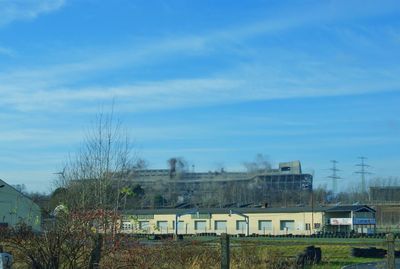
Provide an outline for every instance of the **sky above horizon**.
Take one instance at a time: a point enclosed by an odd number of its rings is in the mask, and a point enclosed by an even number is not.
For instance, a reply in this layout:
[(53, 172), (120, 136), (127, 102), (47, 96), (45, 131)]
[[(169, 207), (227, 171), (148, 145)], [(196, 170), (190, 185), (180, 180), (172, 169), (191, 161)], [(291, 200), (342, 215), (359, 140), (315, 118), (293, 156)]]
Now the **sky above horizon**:
[(179, 1), (173, 0), (129, 0), (107, 1), (81, 0), (0, 0), (0, 178), (11, 184), (25, 184), (29, 191), (50, 192), (56, 172), (61, 170), (65, 160), (78, 149), (89, 126), (99, 112), (109, 110), (114, 102), (114, 110), (134, 140), (138, 156), (148, 161), (150, 168), (167, 168), (166, 160), (171, 157), (184, 157), (198, 171), (214, 170), (222, 166), (229, 171), (244, 170), (243, 162), (252, 161), (257, 153), (265, 154), (275, 167), (283, 161), (300, 160), (304, 171), (314, 173), (315, 186), (326, 184), (330, 189), (330, 160), (338, 160), (340, 190), (348, 190), (360, 182), (357, 165), (359, 156), (366, 156), (373, 177), (398, 177), (400, 173), (400, 62), (400, 1), (349, 0), (303, 1), (259, 0), (246, 1), (218, 0)]

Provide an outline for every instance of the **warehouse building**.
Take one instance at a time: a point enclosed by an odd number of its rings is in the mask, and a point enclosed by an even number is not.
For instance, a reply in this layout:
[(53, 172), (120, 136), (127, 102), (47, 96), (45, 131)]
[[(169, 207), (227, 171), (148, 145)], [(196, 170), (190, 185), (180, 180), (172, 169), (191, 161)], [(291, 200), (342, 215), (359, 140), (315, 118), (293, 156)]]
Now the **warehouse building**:
[(181, 234), (185, 235), (204, 234), (216, 234), (227, 233), (233, 235), (310, 235), (322, 232), (331, 232), (362, 233), (373, 232), (375, 227), (375, 211), (369, 207), (361, 206), (351, 206), (321, 207), (316, 208), (306, 207), (276, 208), (234, 208), (230, 209), (224, 208), (196, 209), (164, 209), (142, 210), (132, 210), (125, 215), (121, 227), (121, 232), (125, 233), (144, 234)]
[[(136, 210), (125, 216), (124, 220), (121, 227), (123, 232), (130, 233), (161, 234), (170, 234), (174, 233), (181, 234), (219, 234), (223, 233), (247, 235), (257, 234), (262, 235), (283, 235), (292, 234), (297, 235), (314, 233), (320, 229), (323, 219), (322, 209), (300, 208), (234, 208), (230, 209), (220, 208), (211, 208), (209, 209), (168, 209), (146, 210)], [(175, 223), (178, 224), (176, 228)]]

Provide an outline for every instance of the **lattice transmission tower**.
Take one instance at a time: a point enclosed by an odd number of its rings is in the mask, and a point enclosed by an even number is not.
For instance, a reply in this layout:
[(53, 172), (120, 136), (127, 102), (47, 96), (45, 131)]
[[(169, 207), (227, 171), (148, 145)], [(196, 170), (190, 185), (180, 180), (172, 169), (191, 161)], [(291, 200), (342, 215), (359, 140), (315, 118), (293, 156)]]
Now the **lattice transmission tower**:
[(332, 171), (332, 173), (328, 178), (332, 179), (332, 189), (333, 193), (337, 193), (337, 183), (338, 179), (342, 179), (341, 177), (337, 175), (337, 172), (341, 171), (337, 168), (336, 164), (337, 166), (338, 161), (334, 160), (331, 160), (332, 166), (332, 168), (328, 169)]
[(366, 192), (366, 175), (373, 174), (366, 170), (371, 166), (365, 163), (366, 157), (358, 157), (359, 160), (360, 158), (360, 163), (356, 164), (356, 166), (360, 167), (360, 170), (359, 170), (354, 173), (362, 175), (361, 176), (361, 190), (362, 192)]

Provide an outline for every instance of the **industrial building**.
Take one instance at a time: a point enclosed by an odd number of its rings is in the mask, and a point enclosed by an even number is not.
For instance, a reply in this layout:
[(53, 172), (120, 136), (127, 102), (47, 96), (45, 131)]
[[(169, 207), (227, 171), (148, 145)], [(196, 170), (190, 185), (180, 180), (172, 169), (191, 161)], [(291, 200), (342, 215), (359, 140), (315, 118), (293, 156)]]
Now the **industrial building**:
[(384, 187), (370, 187), (370, 201), (376, 203), (399, 203), (400, 205), (400, 186), (386, 186)]
[(19, 224), (23, 223), (31, 227), (35, 231), (41, 231), (41, 208), (30, 199), (20, 192), (0, 179), (0, 227), (13, 227)]
[(121, 232), (125, 233), (142, 234), (180, 234), (184, 235), (205, 234), (216, 234), (227, 233), (233, 235), (309, 235), (315, 234), (321, 232), (335, 232), (342, 231), (348, 233), (352, 232), (359, 233), (373, 232), (370, 227), (374, 227), (375, 221), (374, 210), (366, 206), (337, 206), (328, 208), (320, 207), (316, 208), (306, 207), (274, 208), (239, 208), (175, 209), (131, 210), (125, 214), (121, 226)]
[(394, 231), (400, 231), (400, 186), (383, 186), (379, 187), (375, 186), (370, 188), (370, 203), (373, 204), (376, 211), (376, 216), (378, 227), (383, 230), (390, 229)]
[[(186, 203), (200, 205), (204, 207), (223, 207), (230, 204), (242, 204), (246, 203), (261, 204), (267, 202), (271, 204), (275, 201), (282, 201), (285, 199), (293, 199), (292, 204), (307, 204), (309, 200), (309, 193), (311, 192), (313, 184), (313, 178), (311, 174), (302, 173), (301, 165), (299, 161), (290, 162), (280, 163), (278, 168), (265, 170), (258, 170), (246, 172), (228, 172), (223, 170), (211, 172), (180, 171), (176, 169), (159, 169), (153, 170), (149, 169), (132, 171), (125, 177), (128, 183), (140, 184), (143, 189), (148, 193), (154, 193), (162, 195), (168, 206), (174, 206), (180, 203)], [(165, 205), (156, 205), (156, 207), (161, 207)]]

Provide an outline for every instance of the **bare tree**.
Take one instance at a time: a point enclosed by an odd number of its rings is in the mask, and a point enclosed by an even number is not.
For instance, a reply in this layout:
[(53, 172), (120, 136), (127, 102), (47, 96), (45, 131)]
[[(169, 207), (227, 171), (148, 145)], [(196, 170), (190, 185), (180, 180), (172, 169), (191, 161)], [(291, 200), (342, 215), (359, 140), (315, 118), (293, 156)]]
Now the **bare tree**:
[[(93, 126), (88, 131), (83, 143), (77, 153), (68, 159), (63, 170), (59, 177), (58, 186), (67, 188), (69, 195), (66, 204), (75, 208), (86, 209), (118, 209), (121, 197), (121, 182), (127, 175), (130, 169), (134, 168), (135, 164), (132, 148), (127, 132), (122, 127), (120, 121), (114, 119), (113, 112), (109, 114), (100, 113), (97, 118)], [(144, 162), (139, 162), (140, 166), (144, 165)]]
[(95, 245), (94, 235), (87, 223), (93, 219), (92, 216), (75, 216), (67, 212), (59, 212), (58, 216), (51, 221), (46, 223), (43, 228), (43, 233), (34, 233), (28, 225), (21, 224), (8, 230), (3, 230), (1, 235), (4, 245), (16, 252), (21, 261), (31, 268), (36, 269), (63, 269), (88, 268), (90, 254)]
[(78, 265), (79, 261), (85, 263), (90, 259), (93, 263), (99, 261), (98, 256), (101, 249), (101, 235), (110, 236), (104, 248), (113, 247), (109, 244), (116, 242), (115, 232), (118, 228), (120, 218), (119, 209), (121, 201), (125, 201), (130, 194), (129, 189), (124, 188), (123, 181), (132, 169), (145, 166), (145, 162), (142, 161), (135, 163), (135, 157), (126, 130), (123, 129), (120, 121), (114, 119), (113, 111), (109, 114), (100, 113), (93, 125), (88, 131), (77, 153), (70, 156), (66, 162), (57, 182), (57, 188), (51, 197), (53, 206), (64, 204), (65, 214), (61, 215), (55, 209), (51, 222), (44, 226), (42, 234), (35, 234), (27, 229), (11, 231), (13, 235), (8, 242), (20, 251), (34, 268), (87, 268), (82, 264)]

